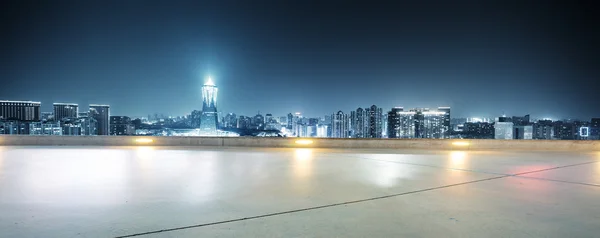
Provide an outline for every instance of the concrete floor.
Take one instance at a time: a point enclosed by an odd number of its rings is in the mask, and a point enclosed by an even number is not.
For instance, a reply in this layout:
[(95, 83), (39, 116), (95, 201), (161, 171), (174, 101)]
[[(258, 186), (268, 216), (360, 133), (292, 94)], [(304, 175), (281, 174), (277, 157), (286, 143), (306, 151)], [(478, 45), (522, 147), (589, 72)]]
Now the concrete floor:
[(495, 152), (356, 150), (235, 148), (69, 147), (0, 147), (0, 237), (315, 237), (600, 237), (600, 152), (552, 152)]

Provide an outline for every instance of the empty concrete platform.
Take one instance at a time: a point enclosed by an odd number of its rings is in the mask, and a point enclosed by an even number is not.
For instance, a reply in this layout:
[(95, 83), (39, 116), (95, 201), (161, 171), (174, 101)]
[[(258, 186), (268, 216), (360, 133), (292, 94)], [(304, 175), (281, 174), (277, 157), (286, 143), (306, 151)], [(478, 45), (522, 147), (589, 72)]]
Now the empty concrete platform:
[(433, 151), (415, 150), (369, 150), (290, 148), (170, 147), (0, 147), (0, 237), (598, 237), (600, 233), (600, 152)]

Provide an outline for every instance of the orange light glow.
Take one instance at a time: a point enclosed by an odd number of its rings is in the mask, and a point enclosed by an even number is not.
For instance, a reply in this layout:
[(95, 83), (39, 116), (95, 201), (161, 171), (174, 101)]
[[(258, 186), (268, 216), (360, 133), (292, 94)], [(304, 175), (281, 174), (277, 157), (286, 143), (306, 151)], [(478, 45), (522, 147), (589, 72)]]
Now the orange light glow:
[(453, 144), (451, 145), (458, 146), (469, 146), (470, 144), (469, 142), (465, 141), (456, 141), (451, 143)]
[(153, 141), (152, 139), (146, 138), (139, 138), (134, 140), (136, 141), (134, 142), (139, 143), (152, 143)]
[(465, 161), (467, 154), (466, 152), (460, 151), (453, 151), (450, 153), (451, 161), (453, 166), (458, 165), (462, 165)]
[(296, 140), (295, 143), (297, 144), (304, 145), (308, 145), (313, 144), (313, 141), (311, 140), (302, 139), (300, 140)]

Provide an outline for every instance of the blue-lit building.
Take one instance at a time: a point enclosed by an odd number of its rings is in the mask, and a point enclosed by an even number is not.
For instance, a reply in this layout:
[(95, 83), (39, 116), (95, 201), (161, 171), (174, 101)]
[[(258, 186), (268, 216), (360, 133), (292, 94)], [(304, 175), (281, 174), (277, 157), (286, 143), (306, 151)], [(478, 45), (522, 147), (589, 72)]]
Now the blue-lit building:
[(218, 89), (215, 85), (210, 77), (209, 77), (207, 82), (203, 85), (202, 90), (202, 104), (203, 102), (202, 113), (200, 122), (199, 135), (202, 136), (218, 136), (217, 127), (218, 123), (217, 102), (217, 97)]
[(97, 131), (98, 135), (109, 135), (110, 129), (110, 106), (108, 105), (94, 104), (90, 104), (89, 107), (89, 114), (97, 123)]
[(41, 114), (40, 110), (41, 104), (40, 102), (26, 101), (12, 101), (0, 100), (0, 120), (6, 120), (29, 121), (39, 121)]

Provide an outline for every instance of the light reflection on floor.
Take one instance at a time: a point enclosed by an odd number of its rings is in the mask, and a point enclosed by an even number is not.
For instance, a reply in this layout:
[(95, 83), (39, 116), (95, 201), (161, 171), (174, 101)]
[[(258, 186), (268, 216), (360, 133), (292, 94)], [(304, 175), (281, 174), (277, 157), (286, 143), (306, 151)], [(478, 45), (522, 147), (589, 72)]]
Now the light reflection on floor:
[[(409, 216), (416, 219), (427, 217), (423, 222), (438, 222), (433, 227), (445, 226), (441, 222), (418, 211), (433, 206), (438, 216), (459, 216), (471, 208), (469, 204), (480, 205), (500, 197), (495, 203), (466, 213), (460, 220), (479, 226), (473, 214), (495, 214), (505, 220), (519, 220), (523, 209), (565, 206), (572, 199), (577, 199), (578, 204), (591, 206), (590, 214), (579, 212), (579, 216), (590, 219), (595, 213), (591, 195), (600, 195), (592, 189), (573, 197), (584, 185), (573, 185), (569, 182), (586, 182), (600, 175), (600, 163), (588, 163), (600, 159), (600, 153), (589, 154), (554, 154), (453, 151), (420, 152), (391, 150), (378, 153), (344, 150), (327, 150), (306, 148), (286, 149), (258, 149), (172, 148), (141, 146), (104, 148), (100, 147), (22, 147), (16, 148), (0, 147), (0, 230), (9, 237), (34, 237), (38, 234), (48, 234), (53, 237), (70, 237), (79, 234), (94, 237), (109, 237), (240, 218), (327, 205), (423, 190), (423, 194), (443, 193), (443, 199), (426, 197), (401, 203), (403, 196), (370, 201), (366, 209), (353, 214), (360, 222), (350, 223), (351, 215), (342, 214), (326, 221), (332, 223), (341, 222), (347, 229), (376, 227), (384, 222), (378, 218), (389, 209), (402, 209), (386, 215), (388, 220), (401, 220)], [(577, 172), (562, 173), (560, 169), (527, 175), (538, 175), (540, 179), (517, 177), (494, 179), (500, 175), (585, 163), (567, 168)], [(451, 234), (482, 236), (487, 234), (464, 231), (456, 233)], [(571, 215), (564, 209), (560, 212), (572, 220), (581, 219)], [(212, 237), (216, 234), (189, 234), (192, 237)], [(379, 211), (373, 217), (360, 218), (371, 211)], [(497, 210), (496, 204), (505, 202), (503, 210)], [(394, 230), (389, 227), (379, 227), (379, 231)], [(358, 238), (368, 234), (356, 230)], [(566, 180), (558, 183), (543, 178)], [(273, 229), (286, 226), (279, 224), (269, 226)], [(350, 209), (359, 205), (347, 205), (343, 209)], [(318, 236), (328, 236), (316, 229)], [(310, 223), (317, 217), (302, 221)], [(245, 236), (237, 233), (229, 236)], [(420, 196), (410, 195), (406, 199)], [(513, 204), (524, 204), (512, 208)]]

